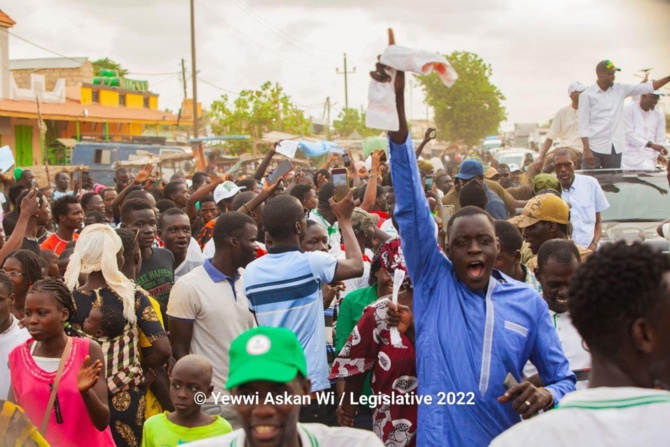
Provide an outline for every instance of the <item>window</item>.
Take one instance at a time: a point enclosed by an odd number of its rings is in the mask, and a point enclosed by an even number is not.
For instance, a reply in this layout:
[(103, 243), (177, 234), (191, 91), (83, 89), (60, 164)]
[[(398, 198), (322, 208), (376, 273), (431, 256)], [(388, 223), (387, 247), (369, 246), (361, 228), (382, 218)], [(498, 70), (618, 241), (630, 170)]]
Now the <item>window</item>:
[(149, 98), (148, 96), (144, 96), (143, 101), (143, 107), (145, 108), (149, 108)]
[(94, 90), (96, 89), (92, 90), (92, 103), (99, 103), (99, 90)]
[(120, 93), (119, 96), (119, 105), (122, 106), (126, 106), (126, 94), (124, 93)]
[(109, 149), (95, 149), (94, 158), (94, 163), (97, 164), (110, 165), (111, 163), (111, 150)]

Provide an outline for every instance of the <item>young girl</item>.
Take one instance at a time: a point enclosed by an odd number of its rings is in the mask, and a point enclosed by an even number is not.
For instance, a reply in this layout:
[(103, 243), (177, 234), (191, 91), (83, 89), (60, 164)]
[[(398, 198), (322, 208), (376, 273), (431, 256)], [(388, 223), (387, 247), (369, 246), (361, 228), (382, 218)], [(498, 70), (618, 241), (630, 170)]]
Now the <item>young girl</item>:
[(31, 285), (42, 278), (42, 268), (37, 255), (31, 251), (27, 250), (13, 250), (2, 263), (0, 268), (6, 272), (14, 284), (14, 292), (15, 296), (13, 306), (11, 310), (12, 314), (20, 321), (23, 319), (24, 305), (27, 293)]
[[(11, 376), (11, 386), (9, 399), (22, 407), (33, 424), (39, 428), (47, 441), (53, 446), (75, 446), (85, 439), (88, 445), (105, 446), (115, 446), (109, 428), (109, 411), (101, 348), (96, 343), (85, 339), (67, 337), (64, 326), (75, 313), (73, 296), (63, 282), (50, 278), (34, 283), (27, 295), (25, 303), (25, 325), (33, 338), (15, 348), (9, 355), (9, 364)], [(54, 401), (44, 428), (45, 414), (62, 360), (63, 366)]]

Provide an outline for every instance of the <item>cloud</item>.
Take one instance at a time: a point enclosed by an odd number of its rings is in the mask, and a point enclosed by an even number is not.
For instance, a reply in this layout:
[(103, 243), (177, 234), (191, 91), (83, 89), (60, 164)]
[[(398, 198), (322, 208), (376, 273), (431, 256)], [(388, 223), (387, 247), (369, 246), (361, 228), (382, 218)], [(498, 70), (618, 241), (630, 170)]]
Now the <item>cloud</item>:
[[(638, 83), (633, 72), (650, 65), (658, 77), (670, 74), (667, 46), (670, 36), (670, 0), (569, 0), (553, 1), (521, 0), (415, 1), (383, 0), (340, 0), (336, 2), (320, 0), (227, 0), (195, 0), (199, 76), (213, 85), (232, 91), (257, 87), (265, 81), (278, 82), (298, 104), (312, 106), (308, 111), (320, 116), (326, 96), (335, 104), (331, 117), (344, 105), (344, 78), (335, 71), (343, 67), (343, 52), (348, 54), (348, 68), (357, 72), (348, 76), (349, 106), (360, 107), (366, 103), (368, 75), (376, 56), (386, 46), (386, 28), (394, 28), (399, 44), (447, 53), (457, 50), (474, 51), (493, 67), (493, 81), (507, 97), (505, 104), (511, 121), (545, 121), (567, 102), (567, 84), (577, 79), (587, 84), (594, 82), (593, 66), (599, 59), (610, 58), (624, 68), (619, 80)], [(179, 61), (184, 58), (191, 73), (189, 3), (182, 0), (116, 0), (112, 2), (84, 2), (76, 0), (22, 0), (21, 7), (5, 6), (3, 10), (18, 22), (12, 32), (67, 56), (111, 57), (135, 73), (175, 73), (161, 76), (135, 75), (139, 79), (149, 79), (151, 88), (161, 94), (161, 107), (178, 108), (183, 94)], [(50, 57), (52, 55), (12, 37), (10, 44), (10, 58)], [(225, 92), (203, 82), (198, 85), (199, 98), (206, 106)], [(419, 89), (414, 89), (410, 106), (416, 119), (426, 114)]]

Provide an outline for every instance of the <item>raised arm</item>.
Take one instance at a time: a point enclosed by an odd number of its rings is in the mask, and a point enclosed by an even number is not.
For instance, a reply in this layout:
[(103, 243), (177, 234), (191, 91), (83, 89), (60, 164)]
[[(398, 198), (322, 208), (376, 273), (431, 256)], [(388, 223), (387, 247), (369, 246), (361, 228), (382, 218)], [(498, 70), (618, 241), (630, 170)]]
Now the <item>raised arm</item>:
[[(433, 218), (423, 190), (417, 161), (408, 132), (404, 103), (404, 72), (397, 72), (395, 79), (396, 107), (399, 120), (399, 131), (389, 131), (391, 158), (391, 172), (396, 200), (394, 215), (399, 227), (399, 232), (402, 236), (403, 248), (408, 270), (415, 287), (419, 287), (422, 281), (438, 278), (437, 270), (442, 263), (449, 263), (439, 250), (437, 241), (434, 236), (435, 230)], [(389, 77), (378, 64), (376, 72), (370, 73), (376, 80), (391, 81)], [(417, 300), (415, 295), (415, 305)]]
[(281, 179), (279, 179), (273, 184), (268, 183), (267, 179), (263, 179), (263, 187), (260, 193), (248, 202), (241, 206), (237, 211), (244, 214), (251, 215), (254, 209), (271, 197), (274, 193), (280, 183)]
[(420, 156), (424, 148), (427, 144), (429, 142), (435, 138), (435, 135), (436, 129), (432, 128), (428, 128), (425, 133), (423, 141), (415, 151), (415, 154), (417, 158)]
[(351, 217), (354, 209), (353, 192), (350, 190), (346, 197), (340, 201), (336, 202), (330, 199), (331, 210), (337, 219), (345, 248), (345, 260), (338, 260), (336, 270), (333, 281), (342, 281), (348, 279), (362, 277), (364, 270), (364, 265), (362, 259), (362, 253), (354, 232), (351, 221)]
[(653, 89), (657, 90), (661, 88), (670, 82), (670, 76), (667, 76), (661, 79), (652, 81)]
[(253, 178), (258, 181), (259, 181), (263, 178), (268, 167), (272, 159), (276, 153), (276, 147), (281, 142), (276, 142), (268, 152), (257, 169), (255, 173)]
[(155, 180), (151, 176), (153, 169), (153, 164), (148, 164), (143, 166), (130, 184), (119, 193), (113, 201), (111, 205), (115, 216), (120, 216), (120, 208), (124, 201), (127, 194), (137, 185), (144, 185), (145, 188)]
[(217, 186), (227, 180), (232, 178), (227, 174), (223, 176), (215, 176), (210, 183), (201, 187), (191, 195), (190, 195), (186, 205), (186, 212), (192, 224), (193, 223), (197, 215), (196, 203), (201, 202), (204, 198), (213, 193)]
[[(29, 220), (32, 216), (38, 212), (39, 206), (39, 201), (34, 187), (29, 194), (25, 197), (21, 203), (21, 208), (19, 216), (13, 232), (0, 251), (0, 265), (10, 252), (20, 248), (26, 233)], [(44, 196), (43, 200), (47, 200), (46, 196)]]
[(379, 176), (379, 168), (381, 161), (381, 157), (385, 150), (381, 149), (373, 152), (371, 159), (371, 172), (368, 178), (368, 182), (365, 195), (361, 204), (360, 208), (368, 212), (373, 209), (377, 199), (377, 188)]

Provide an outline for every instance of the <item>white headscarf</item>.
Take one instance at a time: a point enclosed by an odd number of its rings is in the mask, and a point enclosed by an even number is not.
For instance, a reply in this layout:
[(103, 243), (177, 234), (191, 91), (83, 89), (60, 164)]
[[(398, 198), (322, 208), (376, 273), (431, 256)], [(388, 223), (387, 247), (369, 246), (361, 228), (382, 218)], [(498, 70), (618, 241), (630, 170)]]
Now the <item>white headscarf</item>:
[(81, 233), (76, 243), (74, 251), (64, 276), (64, 281), (69, 288), (74, 290), (79, 284), (79, 275), (91, 273), (97, 271), (101, 271), (108, 287), (118, 295), (123, 300), (123, 314), (130, 324), (136, 324), (136, 317), (134, 308), (135, 298), (135, 285), (118, 269), (117, 254), (123, 247), (121, 239), (111, 227), (103, 224), (93, 224), (85, 228)]

